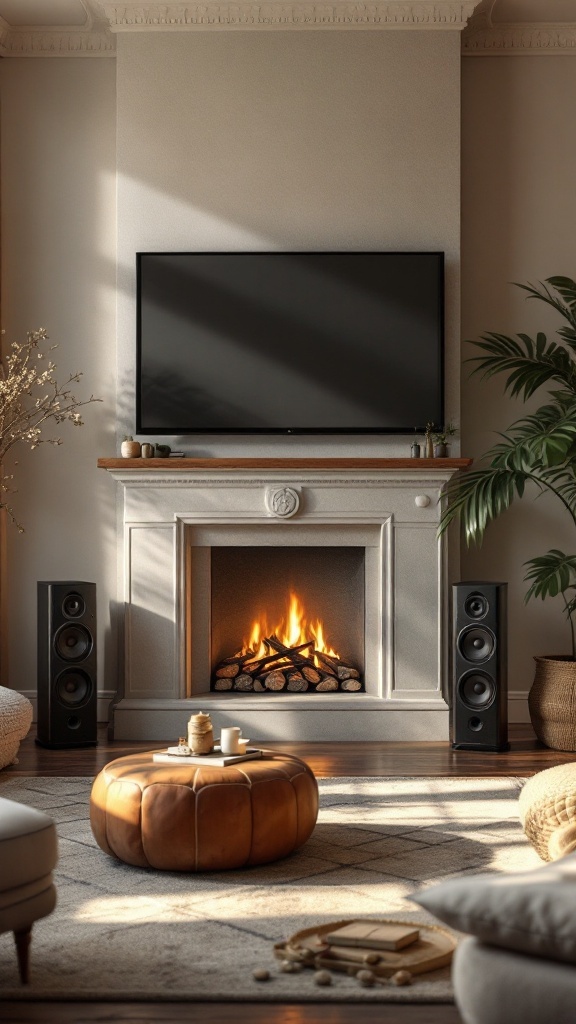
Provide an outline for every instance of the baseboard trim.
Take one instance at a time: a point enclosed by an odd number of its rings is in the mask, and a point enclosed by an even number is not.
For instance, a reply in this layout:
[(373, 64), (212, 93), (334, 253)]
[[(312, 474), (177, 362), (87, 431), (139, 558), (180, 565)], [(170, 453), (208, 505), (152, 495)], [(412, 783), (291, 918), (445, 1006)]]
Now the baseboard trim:
[[(530, 719), (527, 700), (528, 692), (515, 690), (517, 691), (509, 691), (508, 700), (509, 722), (516, 724), (530, 724)], [(98, 722), (105, 724), (109, 722), (109, 704), (116, 695), (114, 690), (103, 690), (98, 692), (97, 705), (97, 714)], [(36, 690), (21, 690), (20, 692), (32, 702), (34, 710), (33, 721), (36, 722), (36, 709), (37, 703)]]

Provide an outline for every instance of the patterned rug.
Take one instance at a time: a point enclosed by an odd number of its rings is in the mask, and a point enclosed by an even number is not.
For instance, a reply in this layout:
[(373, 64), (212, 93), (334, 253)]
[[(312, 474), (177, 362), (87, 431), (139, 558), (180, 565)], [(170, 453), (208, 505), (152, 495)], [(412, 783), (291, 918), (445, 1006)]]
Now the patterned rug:
[[(408, 988), (383, 987), (361, 988), (354, 978), (334, 973), (331, 987), (318, 988), (309, 969), (297, 974), (281, 974), (272, 953), (273, 944), (301, 929), (349, 917), (391, 917), (428, 923), (434, 920), (409, 900), (410, 894), (440, 878), (481, 871), (525, 870), (541, 863), (518, 825), (517, 802), (522, 779), (320, 779), (320, 815), (314, 835), (299, 852), (270, 866), (195, 875), (139, 869), (114, 861), (97, 847), (90, 831), (88, 812), (90, 778), (27, 778), (0, 781), (0, 795), (44, 810), (58, 822), (60, 859), (56, 874), (58, 904), (55, 913), (33, 926), (31, 985), (24, 989), (19, 983), (12, 935), (0, 935), (0, 998), (172, 1000), (365, 1001), (450, 1002), (452, 997), (448, 968), (423, 976)], [(257, 983), (251, 974), (256, 967), (269, 968), (271, 980)]]

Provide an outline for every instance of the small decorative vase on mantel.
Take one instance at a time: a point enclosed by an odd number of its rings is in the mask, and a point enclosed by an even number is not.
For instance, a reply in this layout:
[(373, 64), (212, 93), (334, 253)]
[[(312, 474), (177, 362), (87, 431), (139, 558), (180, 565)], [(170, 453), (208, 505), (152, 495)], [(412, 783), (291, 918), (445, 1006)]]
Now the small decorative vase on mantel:
[(535, 656), (536, 667), (535, 678), (528, 697), (528, 704), (532, 725), (538, 739), (549, 748), (562, 751), (576, 752), (576, 662), (568, 656)]
[(122, 442), (121, 447), (121, 454), (123, 458), (139, 458), (141, 455), (141, 445), (139, 441), (134, 441), (132, 436), (127, 435)]
[(446, 458), (448, 455), (448, 445), (445, 443), (436, 443), (433, 447), (433, 458)]

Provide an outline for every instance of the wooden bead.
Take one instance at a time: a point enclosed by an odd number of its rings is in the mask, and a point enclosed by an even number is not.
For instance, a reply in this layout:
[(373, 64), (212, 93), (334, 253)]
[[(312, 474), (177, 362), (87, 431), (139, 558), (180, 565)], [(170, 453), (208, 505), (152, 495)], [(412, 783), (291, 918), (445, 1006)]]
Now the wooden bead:
[(363, 987), (371, 987), (375, 984), (376, 978), (375, 974), (369, 970), (363, 969), (358, 971), (356, 975), (357, 979)]
[(406, 970), (399, 970), (392, 976), (391, 980), (394, 985), (399, 986), (403, 986), (410, 985), (412, 981), (412, 975), (410, 971)]
[(332, 981), (332, 977), (329, 971), (325, 970), (319, 970), (314, 973), (314, 981), (316, 985), (323, 986), (327, 986), (331, 985)]
[(270, 979), (270, 973), (267, 969), (263, 968), (256, 968), (253, 972), (253, 978), (258, 981), (266, 981)]
[(301, 969), (301, 965), (294, 961), (288, 959), (284, 960), (280, 963), (280, 971), (284, 973), (294, 973)]

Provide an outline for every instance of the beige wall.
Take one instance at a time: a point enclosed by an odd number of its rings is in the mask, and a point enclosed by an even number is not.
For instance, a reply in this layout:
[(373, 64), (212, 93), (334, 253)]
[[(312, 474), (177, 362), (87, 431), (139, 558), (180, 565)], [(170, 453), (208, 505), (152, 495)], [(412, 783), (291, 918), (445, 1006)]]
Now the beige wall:
[[(541, 56), (468, 58), (463, 61), (462, 240), (462, 338), (474, 338), (485, 331), (534, 333), (543, 329), (551, 338), (562, 321), (544, 306), (527, 298), (509, 282), (535, 282), (556, 274), (575, 276), (574, 249), (574, 225), (576, 221), (576, 191), (574, 187), (576, 141), (572, 127), (572, 101), (576, 91), (576, 59)], [(464, 579), (493, 579), (509, 581), (510, 657), (510, 686), (513, 691), (527, 691), (533, 678), (532, 655), (569, 652), (569, 635), (559, 600), (524, 604), (523, 562), (556, 546), (573, 552), (574, 540), (568, 518), (554, 502), (540, 499), (535, 503), (525, 499), (490, 528), (483, 546), (463, 554), (462, 575)], [(503, 377), (487, 382), (471, 379), (465, 366), (462, 381), (462, 420), (463, 452), (476, 456), (496, 440), (494, 431), (503, 430), (527, 410), (522, 403), (503, 397)], [(526, 716), (525, 701), (515, 701), (515, 717)], [(473, 354), (472, 346), (462, 345), (465, 358)]]
[(100, 690), (111, 691), (115, 685), (117, 651), (111, 629), (110, 604), (116, 596), (115, 510), (113, 489), (104, 473), (95, 469), (97, 456), (114, 448), (115, 388), (115, 62), (110, 60), (55, 59), (43, 60), (13, 59), (0, 61), (2, 184), (2, 321), (7, 341), (24, 339), (26, 332), (44, 325), (58, 348), (54, 354), (58, 380), (79, 369), (85, 374), (75, 393), (88, 398), (91, 392), (105, 400), (85, 411), (85, 426), (77, 430), (66, 423), (47, 436), (62, 436), (62, 446), (20, 451), (13, 505), (27, 532), (20, 534), (7, 526), (9, 665), (8, 684), (30, 695), (36, 690), (36, 580), (85, 579), (98, 583)]
[[(36, 580), (86, 578), (98, 583), (100, 627), (100, 690), (112, 688), (116, 661), (111, 612), (116, 596), (114, 485), (94, 467), (98, 455), (117, 452), (117, 438), (133, 430), (134, 322), (134, 252), (140, 249), (376, 248), (439, 249), (447, 251), (449, 416), (458, 416), (459, 332), (460, 39), (457, 32), (293, 32), (119, 34), (117, 60), (19, 59), (1, 61), (3, 197), (3, 322), (11, 337), (44, 323), (59, 346), (58, 370), (84, 369), (85, 389), (105, 398), (105, 404), (87, 410), (85, 427), (77, 433), (63, 428), (64, 446), (25, 453), (18, 468), (18, 507), (28, 533), (9, 537), (9, 684), (28, 693), (35, 689)], [(186, 450), (200, 454), (291, 452), (407, 454), (411, 439), (318, 440), (186, 440)], [(115, 188), (118, 200), (117, 267), (116, 263)]]
[[(139, 33), (118, 35), (118, 138), (119, 378), (123, 399), (120, 410), (119, 435), (132, 425), (135, 318), (134, 252), (140, 250), (201, 249), (441, 249), (447, 252), (448, 294), (449, 414), (457, 413), (458, 379), (459, 149), (460, 38), (457, 32), (293, 32)], [(184, 450), (203, 455), (265, 454), (271, 451), (408, 453), (410, 441), (372, 438), (365, 441), (277, 439), (183, 438)]]

